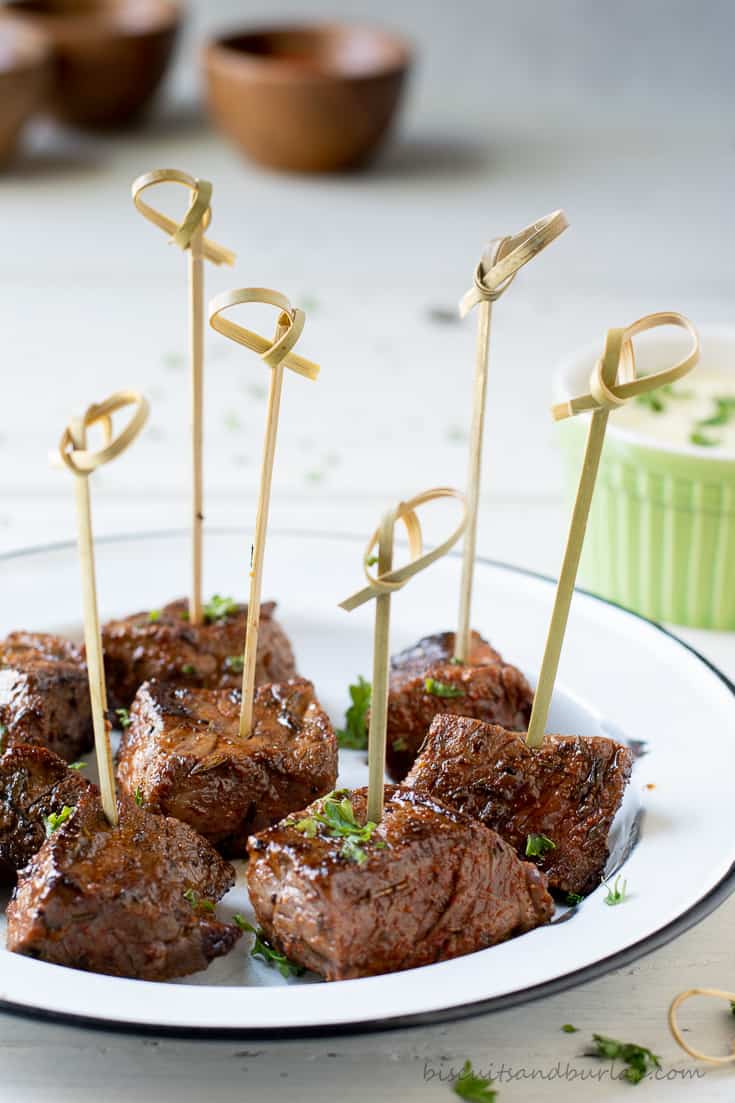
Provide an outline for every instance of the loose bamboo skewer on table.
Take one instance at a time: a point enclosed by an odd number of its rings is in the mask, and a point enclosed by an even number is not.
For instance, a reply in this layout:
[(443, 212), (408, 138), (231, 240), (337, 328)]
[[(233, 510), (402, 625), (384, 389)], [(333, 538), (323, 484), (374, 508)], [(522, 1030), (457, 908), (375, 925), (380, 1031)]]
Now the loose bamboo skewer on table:
[[(699, 340), (696, 330), (690, 321), (677, 312), (663, 312), (643, 317), (626, 328), (608, 330), (604, 350), (591, 375), (589, 394), (555, 405), (552, 409), (552, 417), (557, 421), (583, 412), (592, 411), (579, 484), (573, 510), (538, 682), (535, 692), (526, 741), (529, 747), (539, 748), (543, 741), (579, 564), (610, 411), (637, 396), (676, 382), (693, 369), (699, 358)], [(688, 355), (673, 366), (642, 377), (637, 377), (632, 339), (638, 334), (657, 327), (669, 325), (684, 328), (692, 338), (692, 345)]]
[[(377, 823), (382, 819), (384, 804), (384, 779), (386, 746), (390, 651), (390, 614), (392, 594), (402, 588), (408, 580), (447, 553), (459, 540), (466, 528), (467, 510), (464, 496), (456, 489), (441, 487), (426, 491), (405, 502), (400, 503), (385, 512), (378, 527), (369, 542), (363, 558), (364, 570), (368, 585), (339, 604), (348, 612), (375, 598), (376, 602), (373, 653), (373, 672), (370, 723), (368, 742), (368, 820)], [(421, 528), (416, 509), (425, 503), (451, 497), (462, 503), (462, 519), (448, 539), (427, 553), (423, 553)], [(408, 536), (410, 561), (401, 567), (394, 569), (393, 562), (395, 525), (399, 520), (404, 524)], [(376, 546), (378, 551), (377, 574), (373, 577), (369, 568)]]
[[(203, 512), (203, 406), (204, 282), (203, 265), (205, 259), (217, 265), (234, 265), (235, 254), (203, 236), (211, 220), (212, 184), (175, 169), (158, 169), (140, 176), (132, 184), (132, 195), (135, 206), (146, 218), (169, 235), (170, 241), (188, 253), (189, 338), (191, 365), (191, 474), (192, 480), (191, 513), (192, 548), (189, 620), (194, 625), (202, 623), (202, 568)], [(184, 184), (192, 193), (190, 205), (180, 224), (143, 201), (142, 195), (147, 189), (162, 183)]]
[(486, 404), (492, 304), (497, 301), (512, 282), (520, 269), (558, 237), (569, 226), (564, 212), (558, 209), (515, 234), (492, 241), (475, 270), (473, 286), (460, 302), (460, 317), (464, 318), (474, 307), (478, 306), (478, 327), (467, 489), (468, 520), (464, 539), (458, 623), (455, 639), (455, 657), (462, 662), (466, 661), (469, 653), (471, 626), (471, 606), (476, 553), (477, 523), (481, 479), (484, 426)]
[[(85, 644), (96, 753), (103, 810), (110, 824), (117, 825), (118, 817), (113, 763), (106, 715), (107, 703), (98, 609), (89, 479), (92, 472), (118, 456), (136, 439), (146, 422), (149, 410), (147, 400), (135, 391), (116, 392), (101, 403), (91, 405), (81, 418), (74, 418), (64, 432), (59, 445), (58, 458), (75, 476), (75, 492), (82, 591)], [(116, 437), (112, 436), (112, 414), (128, 407), (133, 407), (133, 413), (127, 425)], [(93, 425), (101, 425), (105, 439), (103, 447), (95, 452), (87, 449), (87, 432)]]
[(668, 1022), (671, 1033), (677, 1043), (683, 1050), (696, 1059), (705, 1061), (712, 1064), (725, 1065), (735, 1062), (735, 1042), (732, 1046), (733, 1051), (728, 1055), (709, 1055), (691, 1045), (684, 1037), (678, 1023), (677, 1013), (680, 1006), (689, 999), (696, 996), (727, 1001), (735, 1008), (735, 993), (713, 988), (690, 988), (678, 994), (671, 1003), (668, 1014)]
[[(256, 663), (264, 560), (276, 443), (284, 370), (289, 369), (311, 380), (317, 380), (319, 366), (292, 351), (302, 333), (306, 316), (303, 311), (292, 307), (286, 296), (279, 292), (263, 288), (247, 288), (226, 292), (210, 301), (210, 325), (228, 338), (257, 353), (270, 370), (270, 378), (254, 540), (251, 553), (250, 585), (243, 666), (242, 699), (240, 717), (240, 736), (246, 739), (252, 732)], [(225, 317), (224, 312), (235, 305), (261, 303), (276, 306), (279, 312), (275, 335), (272, 342)]]

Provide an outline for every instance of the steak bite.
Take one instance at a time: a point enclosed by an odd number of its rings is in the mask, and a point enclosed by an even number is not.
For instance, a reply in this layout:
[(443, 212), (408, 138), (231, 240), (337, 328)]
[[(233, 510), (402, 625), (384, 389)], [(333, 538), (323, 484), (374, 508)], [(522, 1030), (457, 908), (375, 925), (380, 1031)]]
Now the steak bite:
[(534, 695), (523, 674), (515, 667), (504, 662), (499, 654), (477, 632), (472, 632), (467, 663), (454, 662), (454, 633), (444, 632), (424, 639), (391, 659), (387, 728), (387, 771), (393, 780), (400, 781), (406, 776), (435, 716), (444, 713), (473, 717), (489, 722), (501, 724), (509, 730), (526, 730)]
[(96, 791), (94, 786), (74, 770), (70, 770), (63, 760), (43, 747), (30, 745), (20, 745), (9, 748), (0, 758), (0, 879), (11, 877), (28, 863), (45, 841), (47, 833), (47, 822), (50, 816), (63, 814), (64, 807), (73, 807), (86, 795)]
[(334, 788), (337, 774), (337, 744), (331, 724), (315, 697), (313, 684), (297, 677), (286, 682), (261, 686), (255, 695), (253, 733), (245, 740), (239, 736), (240, 692), (235, 690), (193, 690), (159, 682), (146, 683), (140, 688), (130, 711), (130, 724), (123, 733), (118, 760), (118, 779), (122, 792), (141, 800), (150, 811), (171, 815), (191, 825), (227, 855), (244, 857), (249, 834), (270, 825)]
[(72, 642), (61, 637), (42, 633), (12, 632), (0, 644), (0, 749), (19, 744), (31, 744), (46, 747), (67, 761), (74, 761), (94, 743), (86, 665), (80, 649)]
[(633, 757), (628, 748), (608, 738), (546, 735), (540, 749), (528, 748), (523, 735), (472, 719), (444, 715), (436, 717), (405, 784), (475, 818), (497, 832), (523, 856), (536, 849), (538, 863), (548, 876), (551, 889), (564, 893), (588, 894), (601, 882), (608, 853), (608, 835), (631, 774)]
[[(237, 688), (241, 683), (243, 650), (246, 631), (247, 607), (224, 599), (213, 599), (205, 608), (205, 621), (200, 625), (191, 625), (188, 620), (188, 603), (181, 599), (152, 612), (143, 612), (103, 625), (102, 635), (108, 696), (112, 708), (128, 708), (141, 684), (153, 679), (193, 688)], [(289, 641), (282, 627), (274, 618), (275, 602), (262, 604), (260, 611), (256, 673), (256, 685), (290, 678), (295, 672), (294, 658)]]
[[(545, 876), (529, 863), (521, 862), (509, 845), (478, 822), (414, 791), (388, 786), (382, 823), (366, 827), (356, 843), (348, 836), (334, 837), (317, 817), (329, 810), (330, 799), (315, 802), (310, 808), (249, 840), (248, 888), (256, 916), (268, 940), (291, 960), (332, 980), (362, 977), (412, 968), (470, 953), (527, 931), (548, 921), (554, 911)], [(358, 789), (345, 802), (357, 825), (366, 825), (367, 789)], [(343, 806), (344, 792), (334, 794), (330, 804)]]
[(109, 826), (98, 799), (84, 796), (70, 816), (49, 837), (28, 866), (20, 873), (15, 893), (7, 909), (7, 949), (48, 962), (99, 973), (151, 980), (164, 980), (197, 972), (230, 950), (241, 934), (236, 926), (217, 921), (213, 904), (234, 884), (234, 870), (199, 835), (177, 820), (151, 815), (127, 801), (119, 802), (120, 824), (116, 827)]

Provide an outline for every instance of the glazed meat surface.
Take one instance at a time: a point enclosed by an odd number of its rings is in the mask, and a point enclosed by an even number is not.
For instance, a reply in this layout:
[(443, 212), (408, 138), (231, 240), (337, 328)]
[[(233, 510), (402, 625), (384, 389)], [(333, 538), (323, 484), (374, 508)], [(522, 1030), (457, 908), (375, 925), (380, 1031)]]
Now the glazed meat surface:
[(60, 814), (65, 806), (75, 806), (84, 795), (93, 793), (96, 789), (91, 783), (69, 768), (63, 760), (42, 746), (19, 745), (9, 748), (0, 758), (0, 879), (14, 877), (16, 872), (27, 864), (46, 839), (46, 820), (53, 813)]
[[(387, 770), (392, 780), (401, 781), (410, 768), (435, 716), (444, 713), (474, 717), (488, 722), (501, 724), (510, 730), (526, 730), (534, 696), (522, 672), (515, 667), (504, 662), (499, 654), (476, 632), (472, 632), (468, 661), (462, 665), (453, 663), (455, 633), (446, 632), (423, 639), (413, 647), (391, 658), (387, 737)], [(433, 680), (435, 692), (427, 690), (427, 679)], [(449, 692), (452, 696), (438, 696), (436, 682), (440, 691)]]
[(334, 788), (337, 774), (337, 744), (330, 721), (319, 705), (311, 683), (299, 678), (260, 687), (255, 697), (253, 734), (246, 740), (239, 738), (240, 691), (231, 690), (191, 690), (157, 682), (143, 684), (131, 709), (130, 725), (122, 736), (118, 762), (118, 778), (122, 791), (132, 797), (137, 791), (148, 810), (171, 815), (191, 825), (228, 856), (245, 856), (248, 834), (272, 824)]
[(443, 715), (436, 718), (405, 784), (477, 819), (496, 831), (524, 857), (529, 835), (543, 835), (555, 845), (533, 860), (547, 873), (551, 888), (564, 893), (587, 894), (600, 883), (608, 855), (608, 835), (631, 774), (633, 759), (630, 749), (608, 738), (547, 735), (540, 749), (528, 749), (523, 735), (471, 719)]
[[(109, 700), (111, 708), (128, 708), (142, 682), (154, 679), (192, 688), (237, 688), (242, 682), (242, 660), (246, 630), (247, 605), (238, 605), (226, 615), (194, 627), (188, 621), (188, 603), (181, 598), (154, 612), (142, 612), (123, 619), (109, 622), (102, 629), (105, 669)], [(282, 627), (273, 617), (275, 603), (261, 605), (258, 639), (256, 685), (289, 678), (295, 674), (294, 658), (289, 641)]]
[(197, 833), (175, 819), (151, 815), (127, 801), (119, 802), (120, 824), (114, 829), (107, 822), (97, 798), (87, 796), (78, 803), (72, 816), (52, 833), (18, 879), (15, 893), (7, 909), (7, 949), (48, 962), (99, 973), (150, 980), (164, 980), (203, 970), (213, 959), (229, 952), (241, 933), (237, 927), (217, 921), (212, 905), (234, 884), (234, 870)]
[(32, 744), (45, 747), (69, 762), (74, 761), (94, 744), (86, 665), (83, 660), (81, 650), (72, 642), (57, 636), (39, 633), (13, 632), (0, 643), (0, 749), (19, 744)]
[[(411, 790), (387, 787), (384, 817), (368, 842), (361, 843), (366, 857), (361, 864), (342, 854), (343, 840), (297, 830), (294, 823), (322, 809), (323, 801), (249, 840), (248, 884), (251, 902), (268, 939), (289, 958), (333, 981), (408, 969), (470, 953), (527, 931), (548, 921), (554, 909), (544, 875), (528, 863), (520, 861), (510, 846), (478, 822)], [(354, 790), (350, 798), (357, 823), (365, 824), (367, 789)]]

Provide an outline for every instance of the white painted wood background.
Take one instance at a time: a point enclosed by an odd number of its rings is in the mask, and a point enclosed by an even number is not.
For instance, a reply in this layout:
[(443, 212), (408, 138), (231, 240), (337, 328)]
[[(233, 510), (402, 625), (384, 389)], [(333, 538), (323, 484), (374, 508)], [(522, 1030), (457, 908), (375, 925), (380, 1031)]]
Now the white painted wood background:
[[(387, 500), (434, 483), (462, 483), (475, 324), (440, 321), (465, 289), (484, 241), (563, 205), (573, 227), (521, 275), (495, 312), (491, 392), (479, 547), (483, 554), (556, 573), (566, 512), (548, 404), (554, 364), (571, 349), (652, 309), (680, 308), (698, 322), (735, 322), (731, 211), (735, 145), (716, 98), (726, 99), (717, 26), (705, 42), (686, 5), (672, 4), (694, 58), (685, 83), (666, 72), (671, 29), (662, 48), (644, 34), (620, 60), (634, 9), (625, 1), (606, 63), (591, 64), (592, 30), (583, 30), (586, 54), (571, 49), (546, 5), (514, 4), (515, 18), (535, 16), (531, 54), (552, 37), (557, 66), (513, 68), (504, 52), (514, 33), (511, 16), (493, 4), (502, 46), (472, 33), (484, 5), (468, 3), (463, 38), (451, 5), (428, 25), (383, 3), (384, 13), (418, 37), (430, 75), (418, 77), (401, 137), (367, 175), (311, 180), (257, 172), (206, 130), (186, 105), (192, 84), (184, 67), (174, 76), (175, 103), (142, 133), (113, 141), (65, 135), (39, 126), (30, 153), (0, 183), (3, 217), (0, 307), (4, 345), (0, 443), (0, 550), (73, 537), (71, 489), (65, 476), (48, 470), (46, 458), (71, 413), (119, 386), (141, 386), (154, 403), (151, 426), (137, 447), (95, 479), (95, 521), (99, 534), (186, 524), (185, 265), (180, 254), (131, 208), (128, 185), (137, 173), (161, 165), (181, 166), (216, 183), (212, 236), (238, 251), (236, 271), (208, 271), (208, 293), (250, 283), (282, 288), (310, 314), (300, 348), (324, 365), (318, 391), (297, 377), (287, 379), (274, 492), (273, 525), (369, 532)], [(674, 944), (602, 980), (530, 1006), (453, 1025), (359, 1038), (269, 1043), (183, 1042), (101, 1034), (0, 1015), (0, 1101), (11, 1103), (231, 1100), (439, 1100), (452, 1098), (446, 1079), (469, 1056), (477, 1067), (527, 1071), (498, 1083), (501, 1101), (622, 1100), (632, 1088), (609, 1078), (584, 1084), (580, 1075), (599, 1066), (579, 1057), (593, 1030), (641, 1043), (662, 1054), (666, 1071), (694, 1069), (666, 1035), (665, 1009), (674, 992), (693, 984), (733, 987), (732, 902)], [(209, 524), (244, 524), (253, 509), (266, 381), (256, 359), (213, 334), (207, 338), (206, 512)], [(735, 1097), (731, 1073), (709, 1070), (697, 1080), (677, 1078), (637, 1088), (648, 1099), (722, 1100)], [(701, 1007), (689, 1022), (725, 1047), (732, 1032), (724, 1011)], [(735, 645), (729, 636), (686, 634), (733, 676)], [(198, 27), (236, 11), (234, 2), (197, 7)], [(511, 108), (522, 79), (534, 93), (519, 111)], [(657, 87), (645, 83), (652, 51), (658, 67)], [(42, 626), (44, 610), (29, 610), (29, 627)], [(577, 1078), (552, 1078), (558, 1060)], [(560, 1032), (567, 1021), (581, 1028), (575, 1036)], [(477, 70), (487, 44), (489, 73)], [(652, 891), (667, 892), (664, 872)], [(572, 19), (574, 3), (556, 8)], [(355, 11), (351, 2), (324, 9)]]

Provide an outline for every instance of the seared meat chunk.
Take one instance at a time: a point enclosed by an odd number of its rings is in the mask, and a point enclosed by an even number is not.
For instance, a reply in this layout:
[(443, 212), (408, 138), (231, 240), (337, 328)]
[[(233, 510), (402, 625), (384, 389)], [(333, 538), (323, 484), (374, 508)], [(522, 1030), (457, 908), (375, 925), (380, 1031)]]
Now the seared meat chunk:
[(0, 749), (22, 743), (46, 747), (67, 761), (73, 761), (93, 745), (93, 732), (86, 666), (80, 649), (70, 641), (54, 635), (25, 632), (13, 632), (0, 643)]
[(481, 721), (444, 715), (436, 717), (405, 784), (479, 820), (500, 834), (524, 857), (529, 835), (543, 836), (553, 844), (540, 843), (541, 854), (535, 859), (548, 876), (551, 888), (564, 893), (587, 894), (600, 883), (608, 855), (608, 835), (631, 774), (633, 758), (629, 748), (604, 737), (546, 735), (540, 749), (528, 748), (524, 736)]
[[(246, 631), (247, 605), (234, 605), (223, 615), (195, 626), (188, 622), (188, 603), (182, 598), (152, 612), (143, 612), (106, 624), (102, 630), (106, 677), (109, 701), (112, 708), (128, 708), (140, 685), (152, 679), (195, 688), (237, 688), (242, 682), (242, 660)], [(275, 602), (261, 605), (255, 685), (287, 679), (295, 673), (294, 658), (289, 641), (282, 627), (273, 617)]]
[(44, 843), (46, 836), (46, 820), (53, 814), (61, 814), (65, 806), (73, 807), (86, 795), (94, 792), (96, 787), (69, 767), (56, 755), (41, 746), (20, 745), (9, 748), (0, 758), (0, 878), (15, 876), (16, 871), (24, 867)]
[(98, 799), (85, 796), (68, 819), (53, 832), (20, 876), (7, 912), (7, 949), (53, 963), (99, 973), (151, 980), (163, 980), (203, 970), (213, 959), (229, 952), (241, 933), (236, 926), (217, 921), (213, 904), (234, 884), (234, 870), (195, 832), (177, 820), (151, 815), (127, 801), (119, 802), (120, 822), (116, 828), (108, 824)]
[[(411, 790), (387, 787), (384, 817), (368, 841), (359, 843), (363, 855), (345, 852), (345, 839), (294, 826), (323, 810), (323, 800), (249, 840), (248, 887), (256, 916), (270, 942), (290, 959), (333, 981), (403, 970), (470, 953), (527, 931), (548, 921), (554, 909), (544, 875), (531, 865), (519, 860), (510, 846), (483, 825)], [(354, 790), (350, 799), (357, 824), (366, 823), (367, 789)]]
[(274, 823), (332, 789), (337, 777), (337, 744), (330, 722), (316, 699), (312, 684), (302, 678), (260, 687), (255, 695), (253, 732), (246, 741), (239, 737), (240, 692), (235, 690), (192, 690), (158, 682), (143, 684), (130, 711), (130, 725), (123, 734), (118, 761), (118, 777), (122, 792), (135, 795), (152, 811), (171, 815), (191, 825), (227, 855), (244, 858), (248, 834)]
[(446, 632), (422, 639), (413, 647), (393, 657), (391, 663), (387, 729), (387, 770), (392, 780), (401, 781), (409, 770), (435, 716), (444, 713), (474, 717), (488, 722), (501, 724), (509, 730), (526, 730), (534, 696), (522, 672), (515, 667), (504, 662), (499, 654), (476, 632), (472, 632), (468, 661), (462, 664), (453, 662), (455, 633)]

